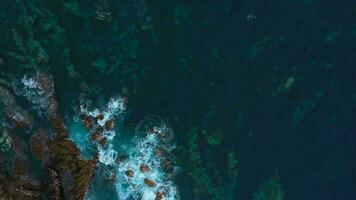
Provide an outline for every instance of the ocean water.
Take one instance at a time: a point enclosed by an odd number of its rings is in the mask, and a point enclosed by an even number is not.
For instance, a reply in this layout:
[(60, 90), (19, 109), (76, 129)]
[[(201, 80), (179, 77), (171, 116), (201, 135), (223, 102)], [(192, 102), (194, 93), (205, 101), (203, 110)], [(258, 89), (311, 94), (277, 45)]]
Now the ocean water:
[[(33, 116), (38, 126), (47, 127), (44, 108), (49, 97), (54, 96), (58, 103), (58, 113), (62, 115), (71, 139), (81, 151), (81, 155), (88, 159), (98, 154), (99, 160), (86, 196), (87, 200), (140, 199), (149, 200), (164, 192), (164, 199), (230, 200), (249, 199), (258, 200), (307, 199), (356, 200), (356, 122), (355, 112), (356, 106), (356, 2), (349, 0), (331, 1), (311, 0), (249, 0), (192, 1), (164, 0), (69, 0), (61, 1), (39, 0), (3, 0), (0, 5), (0, 88), (9, 88), (19, 104)], [(108, 139), (104, 147), (90, 139), (91, 130), (86, 129), (81, 120), (80, 115), (98, 116), (100, 112), (105, 114), (98, 124), (102, 125), (114, 118), (115, 128), (102, 134)], [(31, 78), (37, 71), (53, 77), (54, 93), (43, 95)], [(11, 166), (11, 153), (7, 132), (0, 134), (0, 166)], [(27, 151), (34, 175), (41, 176), (41, 163)], [(18, 131), (18, 135), (27, 142), (33, 132)], [(2, 129), (9, 126), (0, 103)], [(140, 171), (144, 165), (150, 166), (147, 172)], [(3, 168), (0, 173), (8, 173), (8, 167)]]

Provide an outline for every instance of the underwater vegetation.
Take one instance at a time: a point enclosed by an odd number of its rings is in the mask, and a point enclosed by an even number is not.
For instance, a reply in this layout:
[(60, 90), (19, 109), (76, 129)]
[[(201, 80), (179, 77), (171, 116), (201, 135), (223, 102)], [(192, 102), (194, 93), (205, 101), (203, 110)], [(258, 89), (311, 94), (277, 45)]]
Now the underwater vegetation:
[(274, 175), (270, 178), (264, 181), (260, 186), (258, 190), (258, 191), (253, 194), (253, 199), (256, 200), (283, 200), (284, 198), (284, 191), (279, 179), (278, 174), (277, 174), (275, 175)]
[(1, 0), (0, 8), (0, 200), (15, 199), (79, 199), (93, 200), (134, 199), (157, 200), (214, 200), (355, 199), (355, 143), (356, 77), (354, 66), (356, 55), (353, 43), (356, 39), (356, 6), (350, 1), (297, 0), (250, 1), (232, 0), (210, 1), (142, 0)]

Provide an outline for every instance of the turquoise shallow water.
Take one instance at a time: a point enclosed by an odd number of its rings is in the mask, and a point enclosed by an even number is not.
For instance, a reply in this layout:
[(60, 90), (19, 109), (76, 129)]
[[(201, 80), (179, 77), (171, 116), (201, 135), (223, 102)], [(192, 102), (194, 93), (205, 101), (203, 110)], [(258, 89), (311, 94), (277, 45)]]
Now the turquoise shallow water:
[(71, 133), (70, 138), (78, 147), (81, 151), (82, 154), (84, 158), (89, 159), (93, 157), (96, 151), (95, 148), (97, 147), (91, 143), (89, 138), (89, 134), (88, 130), (86, 130), (84, 126), (79, 120), (77, 122), (71, 121), (68, 124), (68, 129), (70, 132)]

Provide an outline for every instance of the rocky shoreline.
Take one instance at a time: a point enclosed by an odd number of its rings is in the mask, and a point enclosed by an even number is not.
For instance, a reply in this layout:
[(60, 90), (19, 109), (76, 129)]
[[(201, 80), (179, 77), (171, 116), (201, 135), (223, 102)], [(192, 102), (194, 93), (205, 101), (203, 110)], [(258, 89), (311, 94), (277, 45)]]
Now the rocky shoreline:
[[(0, 99), (1, 103), (4, 107), (3, 111), (6, 118), (2, 130), (2, 135), (9, 136), (5, 143), (13, 153), (14, 157), (11, 163), (11, 169), (7, 172), (0, 172), (0, 199), (22, 199), (27, 200), (48, 199), (66, 199), (81, 200), (85, 198), (86, 192), (98, 160), (97, 156), (89, 160), (84, 159), (81, 155), (80, 151), (74, 143), (68, 139), (70, 134), (66, 129), (63, 118), (57, 112), (58, 104), (54, 96), (53, 83), (51, 76), (38, 72), (31, 78), (30, 82), (26, 82), (23, 89), (28, 91), (18, 93), (15, 89), (11, 91), (5, 87), (0, 87)], [(40, 105), (40, 111), (44, 112), (51, 127), (40, 127), (34, 120), (30, 113), (24, 109), (16, 102), (17, 96), (13, 95), (14, 93), (25, 94), (28, 101), (36, 105)], [(43, 176), (38, 178), (33, 176), (30, 170), (29, 153), (42, 163)], [(30, 139), (27, 141), (16, 134), (20, 129), (33, 133)], [(30, 148), (30, 152), (26, 151)]]

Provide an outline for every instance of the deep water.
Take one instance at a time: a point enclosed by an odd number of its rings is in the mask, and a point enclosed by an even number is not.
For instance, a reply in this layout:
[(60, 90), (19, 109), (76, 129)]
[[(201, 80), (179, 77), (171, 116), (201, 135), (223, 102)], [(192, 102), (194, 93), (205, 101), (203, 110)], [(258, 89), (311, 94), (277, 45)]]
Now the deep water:
[[(148, 141), (159, 146), (172, 146), (170, 158), (176, 170), (166, 183), (163, 177), (166, 173), (157, 166), (157, 174), (151, 175), (177, 191), (180, 199), (208, 200), (213, 199), (294, 200), (307, 199), (340, 200), (356, 200), (356, 1), (348, 0), (269, 0), (218, 0), (194, 1), (180, 0), (97, 0), (89, 1), (3, 0), (0, 4), (0, 33), (3, 37), (0, 41), (0, 79), (10, 83), (15, 82), (27, 74), (42, 71), (52, 75), (60, 112), (64, 116), (67, 128), (72, 133), (70, 137), (81, 150), (84, 158), (92, 158), (98, 147), (86, 138), (87, 131), (79, 119), (82, 95), (92, 104), (92, 108), (105, 109), (111, 99), (119, 96), (127, 98), (124, 112), (112, 114), (117, 119), (114, 138), (108, 142), (119, 158), (128, 159), (120, 164), (108, 164), (103, 161), (93, 177), (88, 197), (102, 200), (119, 198), (120, 192), (133, 194), (122, 177), (114, 184), (108, 183), (104, 176), (113, 171), (124, 175), (127, 165), (139, 165), (141, 160), (156, 163), (155, 158), (138, 150)], [(172, 128), (174, 140), (166, 144), (156, 143), (156, 139), (147, 137), (139, 131), (146, 118), (158, 116), (159, 121)], [(139, 178), (136, 199), (155, 199)], [(269, 180), (276, 180), (270, 192), (275, 194), (264, 198), (257, 195), (266, 192), (264, 185)], [(39, 53), (40, 48), (32, 43), (18, 44), (17, 36), (24, 41), (37, 40), (47, 57)], [(41, 175), (39, 161), (30, 156), (35, 174)], [(36, 110), (21, 98), (21, 105), (36, 115)], [(157, 127), (156, 121), (148, 126)], [(7, 85), (0, 81), (0, 87)], [(24, 57), (14, 56), (14, 52)]]

